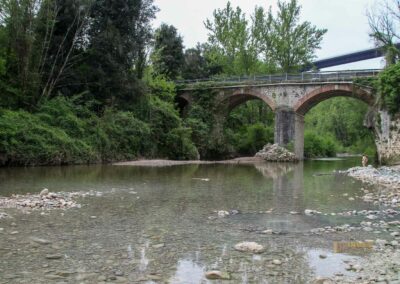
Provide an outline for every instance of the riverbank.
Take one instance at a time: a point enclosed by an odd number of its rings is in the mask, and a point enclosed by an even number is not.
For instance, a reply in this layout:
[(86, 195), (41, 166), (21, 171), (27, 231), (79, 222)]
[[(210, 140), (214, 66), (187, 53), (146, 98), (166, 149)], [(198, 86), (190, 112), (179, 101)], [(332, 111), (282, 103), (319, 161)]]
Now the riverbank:
[[(394, 240), (390, 242), (384, 239), (378, 239), (375, 241), (374, 252), (355, 265), (360, 268), (357, 279), (345, 278), (337, 283), (399, 283), (400, 260), (399, 245), (400, 228), (399, 221), (394, 221), (384, 224), (385, 228), (389, 229), (391, 237), (394, 237)], [(400, 208), (400, 166), (374, 168), (371, 165), (367, 167), (357, 167), (351, 168), (346, 171), (342, 172), (347, 175), (362, 182), (367, 185), (370, 189), (360, 188), (364, 195), (360, 197), (363, 201), (376, 205), (393, 208), (395, 210)], [(368, 228), (372, 229), (368, 222), (363, 222), (364, 230), (366, 223)], [(369, 219), (373, 220), (375, 217), (371, 215)]]
[(217, 161), (193, 160), (169, 160), (161, 159), (147, 160), (147, 159), (132, 161), (121, 162), (113, 163), (113, 165), (120, 166), (138, 166), (157, 167), (161, 167), (181, 165), (185, 165), (214, 164), (251, 164), (264, 162), (263, 158), (257, 157), (242, 157), (233, 159)]

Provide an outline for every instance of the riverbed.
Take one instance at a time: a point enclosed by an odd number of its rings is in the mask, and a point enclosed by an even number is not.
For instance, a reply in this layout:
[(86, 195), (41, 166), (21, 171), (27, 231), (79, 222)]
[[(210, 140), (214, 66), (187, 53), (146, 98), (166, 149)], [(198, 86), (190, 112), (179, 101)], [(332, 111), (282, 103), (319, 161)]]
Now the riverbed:
[[(366, 231), (359, 226), (362, 221), (369, 221), (368, 214), (355, 214), (362, 211), (381, 212), (387, 208), (362, 200), (364, 190), (380, 190), (334, 172), (358, 165), (360, 159), (336, 159), (290, 164), (266, 163), (190, 164), (161, 167), (117, 165), (25, 168), (0, 168), (0, 195), (7, 197), (17, 194), (40, 193), (45, 187), (51, 192), (87, 192), (76, 197), (77, 208), (52, 210), (9, 208), (0, 208), (7, 218), (0, 218), (0, 283), (219, 283), (218, 280), (208, 280), (205, 275), (207, 271), (215, 270), (223, 272), (228, 279), (223, 283), (310, 283), (317, 277), (357, 277), (357, 272), (347, 268), (349, 263), (361, 260), (373, 252), (369, 247), (335, 251), (338, 242), (344, 244), (351, 242), (380, 239), (392, 240), (389, 231), (381, 228)], [(266, 248), (258, 254), (235, 251), (234, 245), (246, 241), (256, 242)], [(377, 214), (373, 222), (399, 220), (398, 214)]]

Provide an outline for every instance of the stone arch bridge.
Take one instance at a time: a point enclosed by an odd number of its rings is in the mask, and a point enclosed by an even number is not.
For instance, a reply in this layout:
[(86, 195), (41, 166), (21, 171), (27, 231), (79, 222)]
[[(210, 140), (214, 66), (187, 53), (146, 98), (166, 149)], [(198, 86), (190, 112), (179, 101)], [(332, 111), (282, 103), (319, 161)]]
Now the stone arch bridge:
[(181, 108), (189, 107), (194, 100), (193, 92), (203, 90), (208, 91), (213, 90), (216, 96), (214, 100), (215, 118), (214, 135), (223, 130), (223, 124), (230, 112), (237, 106), (249, 100), (256, 99), (263, 101), (275, 114), (275, 129), (274, 142), (284, 146), (291, 142), (294, 144), (294, 151), (299, 160), (304, 158), (304, 115), (317, 104), (327, 99), (339, 96), (352, 97), (360, 100), (372, 107), (375, 103), (375, 97), (371, 88), (355, 81), (356, 78), (366, 78), (376, 76), (380, 70), (362, 70), (360, 71), (344, 71), (334, 72), (304, 73), (296, 75), (281, 75), (239, 78), (230, 78), (224, 81), (210, 82), (199, 84), (195, 82), (180, 82), (177, 100)]

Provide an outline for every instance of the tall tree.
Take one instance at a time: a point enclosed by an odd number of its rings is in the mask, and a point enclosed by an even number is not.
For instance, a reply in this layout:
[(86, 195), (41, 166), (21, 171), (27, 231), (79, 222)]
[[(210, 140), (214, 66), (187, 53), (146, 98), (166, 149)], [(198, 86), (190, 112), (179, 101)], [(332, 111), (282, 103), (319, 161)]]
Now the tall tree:
[(222, 72), (222, 65), (217, 65), (210, 61), (210, 58), (205, 54), (207, 50), (207, 44), (197, 44), (196, 48), (192, 48), (185, 50), (184, 55), (184, 64), (182, 70), (182, 77), (185, 79), (192, 79), (207, 78), (214, 75), (218, 74)]
[(224, 66), (225, 73), (232, 74), (249, 74), (255, 72), (254, 67), (257, 61), (257, 55), (256, 50), (252, 42), (249, 25), (245, 15), (242, 11), (240, 7), (233, 8), (230, 2), (228, 2), (225, 8), (214, 10), (212, 19), (207, 19), (204, 24), (206, 28), (209, 32), (208, 36), (209, 50), (208, 52), (211, 58), (212, 58), (220, 64)]
[(370, 29), (370, 37), (374, 40), (376, 45), (384, 50), (387, 65), (395, 64), (400, 58), (400, 52), (395, 45), (396, 41), (400, 41), (400, 0), (382, 0), (379, 5), (367, 11)]
[(124, 103), (134, 100), (141, 92), (138, 79), (141, 77), (143, 70), (143, 64), (146, 44), (150, 38), (150, 30), (147, 26), (149, 21), (155, 17), (155, 13), (157, 9), (153, 4), (153, 0), (98, 0), (93, 4), (91, 15), (91, 25), (88, 33), (89, 37), (88, 58), (86, 62), (85, 74), (89, 71), (89, 75), (86, 80), (89, 84), (91, 92), (100, 102), (110, 105), (120, 104), (122, 106), (126, 105)]
[[(271, 19), (271, 30), (269, 34), (265, 34), (265, 41), (271, 45), (271, 54), (272, 58), (283, 72), (294, 72), (299, 71), (302, 66), (310, 63), (315, 56), (315, 50), (320, 48), (320, 45), (324, 35), (328, 31), (325, 29), (319, 29), (308, 21), (300, 22), (300, 18), (301, 6), (299, 5), (297, 0), (291, 0), (287, 3), (278, 0), (278, 10), (277, 15), (273, 17), (271, 8), (268, 13), (268, 20)], [(269, 20), (265, 21), (269, 24)]]
[(163, 24), (155, 31), (154, 50), (152, 56), (153, 67), (156, 74), (160, 75), (160, 74), (164, 75), (169, 79), (175, 79), (181, 72), (184, 62), (183, 46), (183, 42), (182, 38), (178, 33), (175, 27), (171, 25)]

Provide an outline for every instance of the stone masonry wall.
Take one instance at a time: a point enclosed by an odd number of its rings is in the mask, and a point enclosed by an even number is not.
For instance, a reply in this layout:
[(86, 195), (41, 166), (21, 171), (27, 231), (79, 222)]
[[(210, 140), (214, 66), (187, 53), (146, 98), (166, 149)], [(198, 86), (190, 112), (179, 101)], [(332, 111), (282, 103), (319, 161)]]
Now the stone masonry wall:
[(376, 142), (379, 159), (380, 163), (385, 164), (393, 165), (400, 164), (400, 117), (393, 118), (385, 111), (380, 111), (378, 120), (376, 123)]

